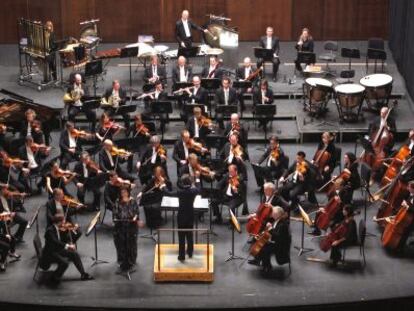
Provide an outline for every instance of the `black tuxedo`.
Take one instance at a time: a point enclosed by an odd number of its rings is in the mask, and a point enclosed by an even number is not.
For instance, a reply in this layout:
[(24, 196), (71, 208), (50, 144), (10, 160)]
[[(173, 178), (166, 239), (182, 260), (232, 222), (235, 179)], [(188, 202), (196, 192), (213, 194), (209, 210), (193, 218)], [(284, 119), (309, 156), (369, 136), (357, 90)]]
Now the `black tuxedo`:
[(201, 31), (203, 31), (203, 29), (194, 23), (190, 20), (187, 21), (190, 34), (188, 38), (185, 31), (184, 25), (181, 19), (176, 22), (175, 33), (176, 39), (178, 43), (180, 48), (181, 48), (181, 43), (184, 43), (187, 48), (192, 46), (192, 35), (191, 30), (193, 29)]
[[(177, 164), (178, 169), (181, 165), (180, 161), (182, 160), (186, 160), (185, 150), (182, 139), (180, 139), (175, 142), (173, 152), (173, 158), (176, 162)], [(191, 152), (189, 148), (188, 151), (189, 154)]]
[[(72, 104), (71, 103), (68, 109), (68, 120), (74, 123), (75, 123), (75, 119), (78, 114), (82, 112), (86, 115), (87, 119), (91, 124), (91, 131), (93, 132), (95, 131), (96, 123), (96, 111), (93, 109), (88, 109), (83, 106), (83, 105), (79, 107)], [(72, 94), (70, 93), (74, 90), (74, 86), (73, 84), (68, 87), (67, 92), (67, 93)], [(86, 94), (86, 89), (83, 88), (84, 92), (85, 92), (84, 96), (88, 94)]]
[(145, 150), (140, 157), (141, 167), (139, 172), (139, 176), (141, 183), (142, 184), (146, 184), (153, 174), (153, 169), (157, 166), (162, 166), (166, 174), (168, 175), (167, 166), (166, 160), (162, 159), (157, 153), (156, 159), (154, 165), (150, 160), (152, 156), (153, 152), (152, 146), (148, 145)]
[[(186, 124), (186, 128), (189, 132), (190, 133), (190, 137), (193, 138), (195, 137), (195, 129), (197, 120), (196, 120), (193, 116), (189, 118)], [(200, 139), (198, 140), (205, 141), (207, 136), (211, 131), (208, 127), (204, 126), (200, 127), (199, 128), (198, 138)]]
[[(174, 68), (173, 66), (172, 73), (173, 89), (176, 90), (175, 85), (175, 84), (180, 82), (180, 70), (179, 66), (175, 66)], [(188, 65), (185, 65), (184, 68), (185, 76), (187, 77), (187, 81), (185, 81), (190, 83), (192, 78), (192, 67)]]
[[(273, 78), (276, 78), (280, 63), (279, 57), (274, 56), (270, 59), (264, 59), (264, 60), (260, 58), (257, 60), (257, 68), (261, 67), (264, 61), (271, 61), (273, 64)], [(279, 42), (279, 38), (274, 36), (273, 35), (272, 40), (271, 47), (273, 54), (279, 55), (280, 47)], [(267, 49), (267, 36), (264, 36), (260, 38), (259, 45), (261, 48)]]
[(120, 178), (131, 180), (131, 183), (134, 179), (134, 177), (130, 175), (123, 169), (122, 170), (121, 164), (125, 162), (127, 160), (123, 158), (116, 155), (112, 156), (113, 164), (114, 165), (112, 165), (109, 157), (105, 149), (103, 147), (99, 152), (99, 166), (102, 171), (106, 173), (110, 171), (115, 170), (115, 166), (118, 162), (118, 164), (116, 167), (116, 171)]
[[(35, 162), (39, 165), (35, 168), (31, 168), (29, 174), (29, 176), (32, 176), (40, 172), (42, 168), (42, 159), (46, 157), (47, 156), (43, 155), (40, 151), (33, 153)], [(18, 186), (23, 184), (24, 190), (24, 191), (29, 193), (34, 191), (33, 190), (30, 183), (28, 176), (24, 175), (23, 170), (20, 170), (18, 176)], [(18, 155), (19, 158), (24, 161), (28, 161), (28, 156), (26, 146), (25, 144), (19, 148)], [(41, 190), (42, 184), (41, 186), (42, 181), (40, 180), (37, 184), (37, 188)], [(28, 168), (28, 162), (26, 162), (23, 166), (23, 167)]]
[[(243, 66), (239, 66), (236, 70), (236, 79), (239, 80), (244, 80), (248, 77), (245, 76), (245, 67)], [(249, 75), (250, 75), (256, 71), (256, 67), (255, 69), (252, 65), (250, 68)], [(251, 81), (253, 82), (252, 79)]]
[[(247, 150), (248, 140), (248, 133), (246, 129), (243, 125), (244, 124), (239, 123), (240, 125), (240, 129), (238, 135), (238, 141), (241, 146), (246, 150)], [(224, 136), (229, 137), (229, 134), (232, 130), (232, 125), (230, 121), (226, 126), (224, 132)], [(248, 157), (248, 153), (246, 153), (247, 159)]]
[[(119, 92), (119, 96), (121, 100), (119, 103), (119, 106), (122, 106), (126, 104), (126, 95), (127, 97), (126, 91), (122, 88), (120, 88), (118, 92)], [(113, 107), (108, 107), (104, 106), (103, 109), (111, 116), (119, 114), (118, 112), (117, 114), (117, 109)], [(123, 113), (122, 116), (124, 121), (125, 127), (125, 128), (129, 129), (129, 122), (130, 118), (128, 113)], [(107, 101), (108, 101), (110, 96), (112, 95), (113, 89), (114, 88), (108, 88), (105, 92), (104, 96)]]
[[(262, 93), (261, 89), (258, 89), (254, 92), (253, 97), (253, 103), (254, 105), (258, 105), (262, 104)], [(264, 103), (266, 104), (273, 104), (274, 100), (274, 95), (272, 90), (268, 88), (265, 93), (265, 96), (270, 100), (266, 102)]]
[(257, 162), (260, 166), (264, 162), (264, 166), (260, 167), (262, 172), (261, 177), (267, 180), (272, 180), (276, 179), (276, 180), (280, 178), (284, 172), (284, 170), (288, 168), (288, 160), (282, 148), (279, 147), (279, 159), (275, 161), (268, 161), (270, 155), (272, 151), (271, 147), (269, 146), (262, 155)]
[(247, 180), (247, 172), (246, 167), (244, 162), (248, 157), (246, 152), (244, 148), (242, 146), (243, 152), (242, 159), (240, 160), (239, 158), (233, 157), (231, 163), (228, 162), (230, 154), (231, 149), (231, 145), (228, 141), (222, 149), (220, 153), (220, 157), (224, 162), (225, 160), (225, 167), (226, 167), (231, 164), (235, 164), (237, 167), (240, 174), (243, 178), (243, 180)]
[[(237, 105), (238, 98), (236, 90), (230, 86), (227, 104), (230, 105)], [(224, 92), (223, 88), (220, 88), (220, 89), (216, 91), (215, 97), (215, 101), (216, 105), (226, 105)], [(215, 117), (219, 125), (223, 130), (224, 126), (223, 120), (224, 116), (222, 112), (218, 113), (216, 110), (216, 114)]]
[(229, 182), (229, 173), (225, 173), (217, 184), (216, 188), (222, 190), (221, 197), (212, 199), (212, 206), (214, 215), (219, 219), (221, 219), (221, 214), (219, 208), (219, 203), (224, 203), (229, 206), (229, 208), (235, 213), (235, 209), (246, 202), (246, 185), (242, 176), (239, 174), (239, 185), (237, 193), (232, 188), (230, 189), (231, 195), (230, 197), (227, 193)]
[(194, 89), (190, 90), (191, 91), (191, 95), (188, 96), (188, 98), (187, 102), (192, 102), (194, 98), (194, 102), (197, 104), (200, 104), (207, 105), (208, 98), (208, 94), (207, 90), (200, 86), (196, 94), (194, 94)]
[[(210, 77), (211, 78), (213, 78), (221, 80), (224, 74), (223, 70), (219, 67), (218, 69), (217, 66), (214, 72)], [(208, 78), (209, 74), (209, 71), (210, 67), (208, 64), (208, 66), (204, 66), (201, 74), (202, 78)], [(220, 66), (219, 64), (218, 66)]]
[[(294, 47), (298, 50), (298, 54), (299, 56), (299, 52), (313, 52), (314, 50), (314, 43), (313, 39), (310, 39), (302, 43), (301, 49), (298, 44)], [(298, 57), (295, 61), (295, 66), (297, 71), (302, 72), (303, 70), (303, 69), (299, 60), (299, 58)], [(307, 63), (308, 66), (311, 63)]]
[(69, 140), (69, 133), (66, 129), (61, 132), (60, 136), (59, 145), (61, 153), (60, 157), (60, 161), (61, 161), (60, 165), (62, 169), (66, 169), (68, 164), (72, 161), (76, 161), (79, 160), (80, 155), (82, 151), (82, 148), (79, 139), (75, 139), (76, 143), (75, 152), (74, 154), (70, 152), (69, 151), (70, 147)]
[(95, 171), (87, 167), (88, 176), (86, 177), (84, 173), (83, 162), (78, 162), (74, 168), (74, 172), (77, 173), (76, 182), (81, 183), (85, 186), (77, 189), (77, 197), (81, 203), (85, 203), (85, 195), (87, 190), (91, 191), (94, 197), (94, 201), (93, 206), (98, 210), (100, 206), (100, 197), (101, 193), (100, 191), (100, 187), (97, 180), (97, 175)]
[(263, 195), (262, 199), (262, 203), (269, 203), (273, 206), (278, 206), (282, 207), (285, 211), (288, 211), (289, 209), (289, 204), (282, 196), (277, 193), (276, 193), (269, 198), (267, 198)]
[[(156, 65), (156, 73), (158, 77), (158, 78), (161, 82), (165, 82), (167, 74), (165, 69), (164, 66), (158, 65)], [(153, 78), (153, 66), (154, 65), (150, 64), (145, 68), (144, 75), (144, 81), (147, 83), (149, 83), (149, 79)]]
[(18, 228), (15, 234), (13, 235), (14, 239), (19, 240), (23, 238), (28, 222), (21, 214), (21, 213), (17, 212), (18, 208), (20, 208), (20, 210), (25, 211), (23, 205), (15, 200), (13, 199), (6, 199), (9, 211), (3, 205), (1, 199), (0, 202), (0, 213), (7, 212), (7, 211), (12, 212), (16, 212), (12, 222), (13, 223), (18, 225)]
[(352, 200), (353, 194), (354, 191), (359, 188), (361, 183), (361, 179), (360, 175), (358, 171), (358, 164), (359, 163), (355, 162), (349, 166), (344, 168), (350, 169), (351, 175), (349, 179), (349, 180), (345, 182), (345, 183), (342, 187), (339, 192), (339, 196), (343, 204), (350, 204)]
[[(31, 126), (31, 134), (30, 134), (33, 138), (34, 142), (38, 144), (42, 144), (45, 143), (45, 138), (46, 138), (44, 134), (41, 130), (37, 132)], [(20, 137), (24, 139), (27, 135), (28, 137), (28, 122), (29, 121), (25, 120), (23, 121), (22, 121), (20, 126), (21, 128), (20, 133)]]

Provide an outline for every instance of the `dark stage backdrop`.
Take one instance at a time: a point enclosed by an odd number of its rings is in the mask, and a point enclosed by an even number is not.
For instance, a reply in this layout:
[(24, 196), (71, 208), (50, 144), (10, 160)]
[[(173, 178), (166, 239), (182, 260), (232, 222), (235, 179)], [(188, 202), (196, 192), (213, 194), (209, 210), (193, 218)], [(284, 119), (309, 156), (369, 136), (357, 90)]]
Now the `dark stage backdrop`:
[(15, 43), (17, 29), (16, 22), (19, 17), (23, 17), (43, 21), (50, 19), (54, 22), (58, 37), (79, 36), (79, 22), (88, 19), (101, 18), (100, 26), (101, 34), (105, 42), (136, 42), (138, 34), (153, 34), (157, 41), (174, 41), (174, 23), (178, 18), (181, 11), (185, 8), (189, 9), (194, 20), (200, 24), (206, 21), (206, 14), (211, 13), (218, 15), (223, 14), (232, 18), (231, 25), (239, 28), (240, 40), (245, 41), (257, 40), (263, 33), (266, 26), (270, 25), (274, 26), (279, 37), (283, 40), (296, 40), (301, 28), (306, 26), (310, 28), (316, 40), (336, 39), (341, 40), (349, 40), (366, 39), (370, 37), (380, 37), (387, 38), (388, 30), (388, 0), (49, 0), (1, 0), (2, 8), (0, 12), (0, 43)]
[(404, 77), (406, 82), (406, 86), (411, 97), (414, 98), (414, 17), (414, 1), (410, 0), (390, 0), (390, 29), (389, 44), (396, 62), (400, 71)]

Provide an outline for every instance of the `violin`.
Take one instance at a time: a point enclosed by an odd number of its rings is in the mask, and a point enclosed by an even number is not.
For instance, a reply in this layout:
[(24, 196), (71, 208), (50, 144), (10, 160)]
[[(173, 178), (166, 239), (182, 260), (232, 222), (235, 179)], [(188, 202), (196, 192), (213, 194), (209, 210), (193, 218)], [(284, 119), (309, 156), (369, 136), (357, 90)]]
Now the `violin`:
[(102, 172), (100, 169), (98, 164), (91, 160), (89, 160), (89, 161), (86, 165), (87, 168), (90, 169), (96, 173), (98, 173), (98, 174)]
[(58, 178), (65, 177), (75, 177), (77, 174), (68, 170), (64, 170), (60, 168), (57, 168), (53, 170), (53, 174)]
[(79, 225), (78, 224), (74, 224), (69, 222), (62, 222), (59, 226), (59, 231), (63, 232), (67, 232), (76, 231), (79, 227)]
[(77, 138), (88, 138), (93, 136), (94, 135), (83, 130), (78, 130), (74, 128), (70, 131), (71, 136)]
[(6, 187), (3, 191), (3, 196), (8, 199), (8, 198), (12, 198), (16, 197), (23, 198), (27, 196), (28, 196), (28, 194), (23, 192), (9, 190), (11, 189), (8, 187)]
[(167, 153), (166, 149), (161, 145), (159, 145), (156, 151), (159, 156), (162, 157), (166, 157), (166, 153)]
[(107, 129), (121, 130), (119, 129), (125, 130), (125, 127), (121, 126), (120, 124), (116, 123), (113, 121), (106, 121), (107, 122), (104, 122), (102, 127), (104, 127), (102, 128), (109, 130)]
[(136, 134), (133, 136), (136, 137), (138, 135), (142, 134), (149, 137), (150, 136), (151, 136), (149, 129), (143, 124), (136, 124)]
[(332, 197), (324, 208), (324, 211), (318, 211), (317, 216), (316, 214), (315, 226), (321, 230), (327, 230), (332, 220), (337, 213), (342, 207), (342, 203), (339, 197), (340, 196), (336, 196)]
[(341, 239), (346, 237), (346, 236), (348, 232), (348, 227), (344, 221), (343, 223), (339, 225), (331, 232), (320, 241), (320, 249), (324, 252), (325, 252), (329, 251), (332, 247), (333, 242)]
[(208, 167), (204, 167), (199, 164), (198, 163), (195, 169), (197, 171), (199, 171), (202, 176), (209, 177), (213, 177), (216, 173), (209, 168)]
[(266, 203), (261, 203), (263, 204), (260, 204), (254, 216), (249, 219), (246, 225), (246, 231), (250, 234), (255, 236), (259, 234), (263, 226), (265, 221), (271, 216), (272, 211), (272, 207), (270, 204)]
[(239, 176), (235, 175), (237, 176), (231, 177), (230, 176), (229, 183), (232, 188), (238, 188), (240, 184)]
[(234, 156), (238, 158), (242, 158), (243, 156), (243, 149), (240, 144), (238, 144), (234, 147), (235, 146), (231, 146), (232, 152)]
[(0, 151), (0, 157), (2, 158), (3, 166), (7, 167), (8, 168), (12, 166), (20, 166), (26, 163), (28, 163), (28, 161), (25, 161), (18, 158), (14, 158), (10, 157), (9, 156), (5, 151)]
[(199, 153), (205, 154), (204, 153), (208, 152), (207, 148), (204, 147), (202, 143), (196, 142), (194, 139), (190, 138), (186, 145), (188, 149), (192, 149)]
[(235, 123), (232, 123), (231, 132), (230, 130), (229, 134), (236, 131), (236, 132), (240, 133), (241, 126), (239, 122)]
[(32, 143), (30, 147), (31, 151), (35, 153), (39, 151), (43, 152), (47, 152), (50, 151), (51, 148), (48, 146), (44, 144), (40, 144)]
[(131, 152), (127, 151), (124, 149), (118, 148), (114, 146), (112, 146), (111, 153), (112, 156), (117, 156), (124, 157), (126, 158), (131, 156), (132, 154)]
[(277, 161), (280, 157), (280, 149), (278, 144), (277, 146), (276, 146), (271, 150), (270, 155), (270, 159), (273, 161)]
[(210, 128), (212, 125), (212, 120), (202, 115), (201, 117), (197, 119), (198, 125), (200, 127), (206, 127)]
[(307, 163), (304, 161), (300, 163), (298, 162), (297, 161), (296, 168), (296, 172), (298, 172), (303, 175), (306, 174), (308, 167)]
[(61, 204), (67, 206), (67, 207), (78, 208), (84, 207), (86, 206), (75, 199), (70, 197), (66, 195), (65, 195), (61, 202)]
[(114, 183), (112, 184), (115, 186), (121, 188), (132, 188), (133, 186), (129, 180), (125, 180), (119, 177), (118, 177)]

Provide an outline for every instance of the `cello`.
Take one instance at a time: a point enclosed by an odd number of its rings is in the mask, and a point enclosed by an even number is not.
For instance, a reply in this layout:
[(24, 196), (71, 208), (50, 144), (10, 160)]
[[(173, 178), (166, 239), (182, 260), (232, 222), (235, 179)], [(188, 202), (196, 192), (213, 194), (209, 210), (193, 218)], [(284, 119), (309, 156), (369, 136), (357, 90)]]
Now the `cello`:
[(397, 153), (392, 159), (391, 163), (389, 164), (385, 173), (381, 181), (381, 186), (385, 186), (391, 182), (395, 177), (398, 173), (403, 165), (405, 160), (409, 157), (411, 152), (408, 145), (407, 146), (406, 144), (401, 147)]
[(331, 135), (330, 133), (326, 132), (322, 135), (329, 135), (329, 140), (322, 149), (318, 149), (315, 154), (313, 158), (313, 164), (317, 167), (319, 172), (322, 174), (324, 171), (325, 166), (328, 164), (332, 157), (332, 154), (327, 150), (329, 146), (333, 140), (336, 136), (336, 134)]
[(251, 217), (248, 221), (246, 225), (246, 231), (250, 234), (255, 236), (259, 234), (264, 224), (265, 220), (269, 218), (272, 212), (272, 207), (270, 204), (266, 203), (261, 203), (258, 208), (255, 216)]
[(332, 220), (337, 213), (342, 207), (342, 203), (339, 197), (340, 196), (335, 196), (333, 197), (332, 197), (324, 208), (324, 212), (320, 211), (318, 213), (316, 217), (315, 224), (315, 226), (321, 230), (327, 230)]
[(325, 252), (329, 251), (332, 247), (333, 242), (341, 239), (346, 237), (346, 236), (348, 232), (348, 227), (345, 223), (341, 223), (343, 224), (338, 225), (333, 231), (323, 238), (320, 242), (320, 249), (324, 252)]

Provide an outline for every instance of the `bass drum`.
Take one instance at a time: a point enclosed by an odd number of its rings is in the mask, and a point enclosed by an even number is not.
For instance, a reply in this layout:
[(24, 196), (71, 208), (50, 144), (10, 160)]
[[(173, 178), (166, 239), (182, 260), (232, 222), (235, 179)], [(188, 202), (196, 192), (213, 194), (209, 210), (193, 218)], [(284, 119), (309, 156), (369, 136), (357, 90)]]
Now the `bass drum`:
[(209, 45), (214, 48), (221, 48), (226, 49), (237, 48), (238, 46), (239, 35), (237, 31), (223, 25), (213, 23), (208, 25), (207, 28), (209, 32), (203, 34), (205, 42)]

